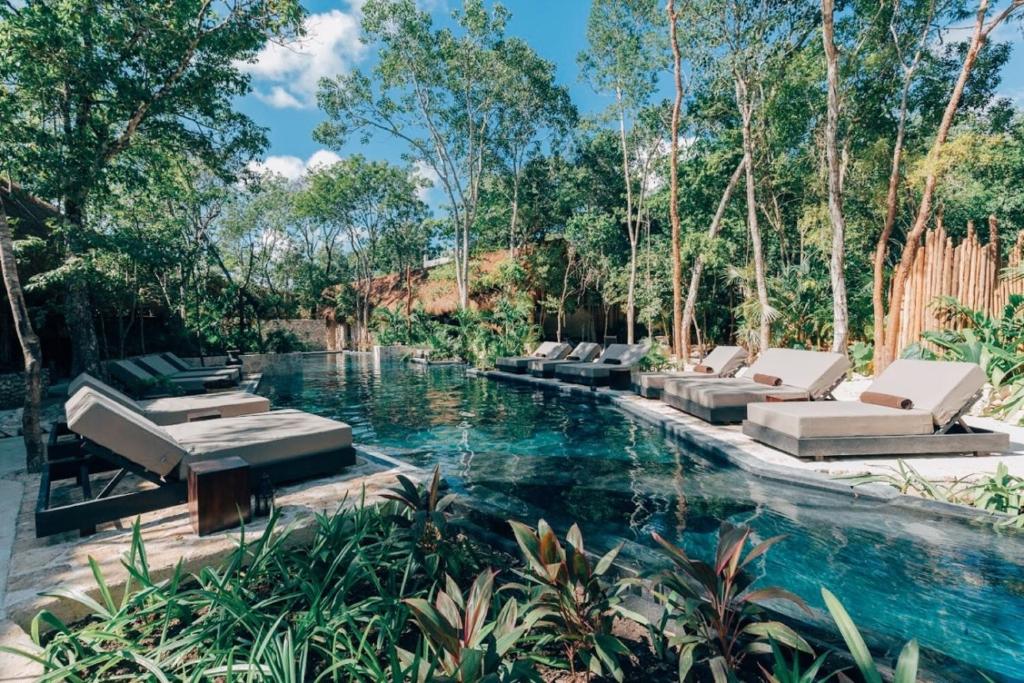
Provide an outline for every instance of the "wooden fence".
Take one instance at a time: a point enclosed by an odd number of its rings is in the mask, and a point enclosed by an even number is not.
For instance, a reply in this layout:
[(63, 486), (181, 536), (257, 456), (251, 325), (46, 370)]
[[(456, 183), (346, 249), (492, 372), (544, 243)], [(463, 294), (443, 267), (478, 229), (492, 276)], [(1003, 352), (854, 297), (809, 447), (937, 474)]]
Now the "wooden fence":
[(935, 227), (927, 231), (917, 252), (904, 297), (899, 338), (899, 351), (920, 340), (921, 332), (940, 330), (948, 327), (952, 324), (940, 317), (932, 304), (938, 296), (951, 296), (972, 309), (983, 310), (992, 315), (999, 315), (1011, 294), (1024, 294), (1024, 278), (1009, 280), (1001, 279), (1000, 275), (1004, 267), (1015, 267), (1021, 263), (1024, 233), (1019, 231), (1005, 263), (1001, 263), (997, 220), (993, 215), (989, 220), (989, 242), (982, 245), (972, 222), (968, 224), (968, 235), (955, 246), (952, 237), (948, 236), (940, 220)]

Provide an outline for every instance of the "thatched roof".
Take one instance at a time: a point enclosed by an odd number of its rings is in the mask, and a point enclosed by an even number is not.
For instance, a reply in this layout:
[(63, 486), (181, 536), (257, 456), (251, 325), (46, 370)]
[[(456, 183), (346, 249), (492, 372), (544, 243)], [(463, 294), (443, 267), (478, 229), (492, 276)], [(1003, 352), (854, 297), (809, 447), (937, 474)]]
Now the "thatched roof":
[[(413, 293), (412, 308), (420, 306), (430, 315), (440, 316), (455, 312), (459, 306), (458, 292), (451, 264), (447, 264), (415, 271), (411, 276)], [(407, 290), (404, 276), (395, 273), (376, 277), (372, 283), (370, 298), (374, 307), (384, 307), (392, 309), (404, 309), (407, 302)], [(494, 251), (475, 257), (471, 264), (471, 278), (477, 278), (495, 272), (508, 257), (507, 251)], [(476, 297), (470, 301), (471, 306), (479, 306), (485, 302)], [(330, 311), (326, 313), (329, 317), (334, 313)]]

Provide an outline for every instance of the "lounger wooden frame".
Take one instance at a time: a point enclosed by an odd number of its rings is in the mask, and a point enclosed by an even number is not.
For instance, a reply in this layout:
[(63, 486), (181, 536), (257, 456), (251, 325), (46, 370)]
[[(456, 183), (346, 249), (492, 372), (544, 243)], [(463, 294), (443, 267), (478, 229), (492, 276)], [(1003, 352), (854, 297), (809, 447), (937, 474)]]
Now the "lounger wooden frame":
[[(732, 406), (725, 406), (718, 408), (710, 408), (685, 398), (672, 394), (663, 394), (662, 401), (674, 408), (699, 418), (711, 424), (733, 424), (745, 422), (747, 415), (747, 404)], [(830, 385), (810, 400), (835, 400), (832, 392), (839, 386), (845, 378), (845, 374), (842, 374)], [(755, 400), (749, 402), (759, 402)]]
[(745, 420), (742, 428), (744, 434), (762, 443), (800, 458), (819, 460), (830, 458), (861, 456), (894, 456), (952, 454), (968, 453), (977, 455), (1008, 450), (1010, 437), (1005, 433), (973, 428), (968, 432), (958, 425), (944, 433), (892, 436), (865, 436), (797, 438)]
[[(97, 525), (184, 503), (187, 498), (186, 483), (175, 476), (161, 478), (132, 461), (84, 438), (77, 456), (48, 461), (42, 472), (35, 514), (36, 537), (42, 537), (62, 532), (77, 530), (83, 535), (94, 533)], [(253, 466), (256, 475), (268, 474), (275, 483), (298, 481), (332, 475), (355, 463), (355, 449), (349, 447), (304, 455), (263, 466)], [(51, 506), (51, 487), (53, 482), (74, 477), (84, 500), (59, 506)], [(152, 488), (113, 495), (114, 489), (130, 473), (154, 485)], [(115, 474), (94, 497), (92, 491), (91, 475), (117, 469)]]
[(842, 457), (959, 454), (967, 453), (975, 455), (1009, 450), (1009, 434), (1002, 432), (997, 432), (967, 425), (963, 417), (981, 397), (980, 390), (961, 407), (959, 411), (932, 434), (873, 436), (811, 437), (798, 438), (747, 420), (743, 421), (742, 430), (744, 434), (760, 442), (800, 458), (819, 460)]

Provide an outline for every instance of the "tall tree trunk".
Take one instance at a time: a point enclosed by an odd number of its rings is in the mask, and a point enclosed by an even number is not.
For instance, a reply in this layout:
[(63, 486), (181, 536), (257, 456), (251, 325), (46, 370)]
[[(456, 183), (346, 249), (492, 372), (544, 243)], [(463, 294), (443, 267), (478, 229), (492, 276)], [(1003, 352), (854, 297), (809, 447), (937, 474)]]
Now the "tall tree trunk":
[(670, 164), (670, 191), (669, 208), (671, 228), (672, 276), (673, 298), (672, 337), (672, 350), (682, 362), (687, 362), (682, 352), (688, 345), (683, 339), (684, 334), (689, 335), (683, 324), (682, 273), (680, 238), (680, 219), (678, 211), (678, 142), (683, 94), (681, 63), (681, 55), (677, 35), (677, 19), (673, 0), (668, 0), (667, 7), (673, 63), (675, 92), (671, 119)]
[(629, 169), (629, 157), (625, 123), (625, 115), (622, 102), (621, 90), (616, 88), (616, 99), (619, 106), (619, 122), (623, 177), (626, 193), (626, 224), (630, 245), (630, 260), (626, 307), (627, 341), (628, 345), (634, 343), (636, 266), (638, 229), (634, 221), (631, 176)]
[(743, 141), (747, 212), (747, 220), (753, 254), (756, 288), (759, 305), (759, 352), (768, 348), (770, 341), (770, 321), (768, 317), (769, 304), (762, 244), (757, 212), (755, 181), (753, 169), (753, 155), (754, 145), (752, 127), (752, 105), (745, 80), (737, 76), (736, 85), (737, 96), (742, 122), (742, 137)]
[[(690, 351), (690, 328), (693, 323), (696, 302), (703, 266), (703, 258), (701, 254), (696, 255), (691, 271), (691, 275), (682, 317), (682, 337), (681, 359), (685, 363), (689, 357)], [(714, 216), (708, 230), (709, 240), (714, 240), (720, 229), (726, 209), (737, 184), (745, 167), (745, 155), (734, 170), (722, 195)]]
[[(65, 292), (65, 320), (70, 334), (72, 355), (71, 370), (72, 377), (83, 372), (99, 373), (99, 347), (86, 283), (79, 277), (72, 275)], [(79, 235), (84, 232), (85, 218), (83, 202), (76, 198), (70, 198), (65, 201), (65, 217), (71, 224), (71, 233), (68, 239), (67, 247), (70, 257), (79, 254)]]
[(884, 281), (885, 264), (889, 241), (894, 227), (898, 205), (898, 194), (901, 175), (902, 155), (905, 137), (909, 93), (911, 82), (909, 73), (903, 85), (896, 136), (893, 151), (886, 203), (886, 213), (882, 230), (877, 241), (873, 261), (873, 281), (872, 288), (874, 353), (873, 354), (873, 371), (876, 376), (893, 360), (891, 355), (887, 352), (885, 322)]
[(843, 211), (842, 176), (837, 142), (840, 104), (839, 96), (838, 52), (834, 40), (834, 11), (833, 0), (822, 0), (823, 24), (822, 34), (827, 66), (827, 113), (825, 131), (825, 142), (828, 171), (828, 205), (832, 228), (832, 245), (830, 271), (833, 300), (833, 330), (832, 351), (846, 355), (848, 339), (848, 321), (847, 298), (844, 269), (845, 265), (844, 253), (846, 224)]
[(517, 170), (513, 181), (514, 185), (511, 206), (511, 213), (509, 231), (509, 255), (510, 259), (514, 260), (516, 256), (516, 241), (519, 205), (519, 179)]
[(9, 300), (15, 328), (23, 354), (25, 370), (25, 394), (22, 424), (26, 453), (26, 467), (29, 472), (39, 471), (45, 463), (45, 452), (40, 419), (41, 400), (42, 394), (41, 379), (42, 363), (40, 342), (32, 327), (20, 282), (13, 246), (12, 233), (2, 204), (0, 204), (0, 266), (7, 296)]
[[(1015, 0), (987, 25), (985, 20), (989, 5), (989, 0), (980, 0), (969, 45), (963, 64), (944, 112), (927, 159), (928, 172), (915, 220), (907, 238), (901, 258), (893, 277), (885, 339), (886, 352), (882, 362), (889, 363), (897, 353), (903, 301), (907, 279), (928, 221), (930, 217), (934, 192), (938, 178), (937, 174), (938, 160), (948, 136), (956, 112), (975, 62), (990, 33), (1016, 10), (1024, 5), (1024, 0)], [(876, 372), (881, 372), (885, 367), (876, 367)]]

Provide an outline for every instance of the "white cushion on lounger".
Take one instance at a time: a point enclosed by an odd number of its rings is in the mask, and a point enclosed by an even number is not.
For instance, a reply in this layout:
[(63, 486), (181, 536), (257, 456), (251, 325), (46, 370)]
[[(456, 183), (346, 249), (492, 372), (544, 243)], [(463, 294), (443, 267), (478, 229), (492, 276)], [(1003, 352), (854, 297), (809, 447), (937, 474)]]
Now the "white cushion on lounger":
[(805, 389), (812, 398), (817, 398), (839, 380), (850, 366), (849, 360), (843, 354), (795, 349), (770, 348), (763, 351), (758, 360), (749, 367), (744, 376), (752, 378), (754, 374), (759, 373), (780, 378), (785, 385)]
[(196, 419), (214, 417), (233, 417), (269, 411), (270, 407), (269, 399), (247, 392), (239, 391), (179, 397), (170, 397), (136, 401), (103, 382), (86, 373), (82, 373), (69, 384), (69, 395), (73, 395), (83, 387), (88, 387), (117, 403), (134, 412), (143, 415), (158, 425), (172, 425)]
[(889, 394), (911, 399), (915, 410), (929, 411), (932, 415), (935, 425), (941, 426), (953, 418), (984, 385), (987, 379), (983, 370), (976, 363), (960, 362), (901, 359), (895, 361), (873, 381), (866, 391)]
[(763, 401), (768, 395), (791, 400), (808, 399), (810, 394), (804, 389), (787, 385), (771, 386), (740, 378), (728, 378), (692, 379), (688, 378), (666, 382), (664, 392), (667, 396), (677, 396), (711, 409), (746, 405), (752, 402)]
[(556, 342), (546, 341), (538, 345), (531, 355), (532, 357), (541, 358), (546, 358), (559, 344)]
[(748, 357), (748, 352), (740, 346), (723, 346), (721, 345), (714, 348), (704, 359), (701, 364), (712, 369), (714, 373), (705, 373), (719, 376), (731, 374), (744, 364)]
[(925, 435), (934, 433), (931, 413), (923, 410), (903, 410), (853, 401), (816, 401), (812, 402), (752, 403), (747, 405), (747, 421), (796, 438), (870, 436)]
[(211, 458), (238, 456), (255, 466), (277, 463), (293, 457), (338, 450), (352, 446), (351, 428), (344, 423), (296, 410), (278, 410), (244, 417), (194, 422), (165, 427), (167, 433), (187, 450), (189, 454), (180, 462), (183, 476), (189, 463)]
[(130, 397), (111, 386), (87, 373), (82, 372), (69, 383), (68, 390), (68, 397), (74, 396), (82, 387), (87, 387), (101, 394), (111, 400), (137, 413), (142, 413), (143, 410), (139, 403)]
[(138, 402), (147, 417), (157, 425), (172, 425), (209, 417), (232, 418), (270, 411), (270, 401), (265, 397), (241, 391), (193, 395), (195, 396), (157, 398)]
[(160, 476), (164, 476), (174, 471), (187, 454), (169, 433), (149, 420), (114, 402), (89, 387), (83, 387), (65, 403), (65, 407), (69, 428), (76, 433)]

